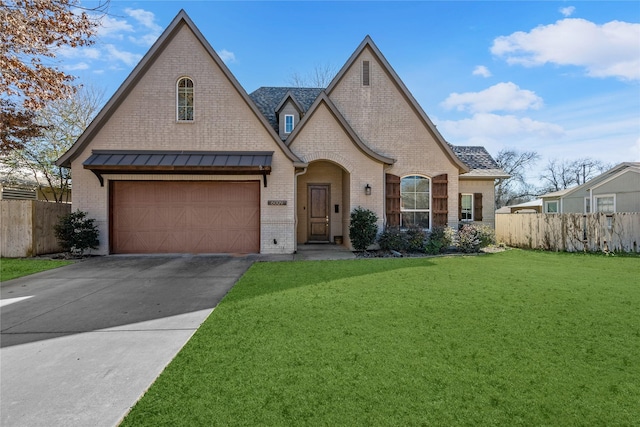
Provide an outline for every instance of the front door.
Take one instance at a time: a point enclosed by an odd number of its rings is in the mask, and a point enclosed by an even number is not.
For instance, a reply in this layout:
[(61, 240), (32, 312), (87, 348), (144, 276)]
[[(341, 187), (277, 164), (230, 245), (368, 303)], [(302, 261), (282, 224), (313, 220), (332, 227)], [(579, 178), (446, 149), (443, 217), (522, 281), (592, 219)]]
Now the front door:
[(329, 208), (330, 204), (329, 195), (329, 185), (311, 184), (308, 187), (308, 222), (309, 226), (308, 241), (329, 242)]

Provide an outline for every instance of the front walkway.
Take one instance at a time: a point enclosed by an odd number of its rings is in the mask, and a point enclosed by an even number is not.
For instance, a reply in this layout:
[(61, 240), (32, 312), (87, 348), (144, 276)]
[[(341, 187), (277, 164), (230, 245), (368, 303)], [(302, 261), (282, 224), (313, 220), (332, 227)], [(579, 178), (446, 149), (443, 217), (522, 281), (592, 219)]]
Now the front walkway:
[(355, 254), (343, 245), (327, 244), (298, 244), (297, 253), (284, 255), (257, 255), (259, 261), (291, 261), (314, 260), (331, 260), (356, 259)]

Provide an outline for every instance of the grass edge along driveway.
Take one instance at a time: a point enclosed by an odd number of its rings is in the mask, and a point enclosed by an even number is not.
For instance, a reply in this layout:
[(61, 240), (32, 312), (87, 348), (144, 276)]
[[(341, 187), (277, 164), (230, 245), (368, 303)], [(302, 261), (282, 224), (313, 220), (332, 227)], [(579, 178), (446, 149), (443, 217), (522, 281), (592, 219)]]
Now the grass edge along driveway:
[(632, 425), (640, 419), (640, 359), (640, 291), (637, 281), (640, 258), (545, 253), (514, 250), (487, 256), (280, 263), (256, 263), (241, 279), (125, 419), (122, 425), (488, 425)]
[(34, 259), (28, 258), (0, 258), (0, 282), (5, 282), (5, 281), (56, 268), (73, 263), (73, 261), (63, 260)]

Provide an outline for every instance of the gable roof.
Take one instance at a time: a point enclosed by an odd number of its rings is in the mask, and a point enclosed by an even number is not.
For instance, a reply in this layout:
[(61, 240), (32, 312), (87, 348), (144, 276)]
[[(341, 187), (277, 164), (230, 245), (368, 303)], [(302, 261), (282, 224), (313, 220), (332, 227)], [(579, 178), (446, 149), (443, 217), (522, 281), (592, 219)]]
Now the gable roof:
[(540, 198), (546, 198), (565, 197), (581, 189), (586, 190), (592, 189), (604, 184), (604, 182), (614, 178), (628, 171), (640, 173), (640, 162), (623, 162), (580, 185), (566, 189), (541, 195)]
[(384, 70), (432, 135), (443, 151), (459, 169), (461, 173), (469, 172), (468, 166), (459, 159), (421, 107), (373, 41), (371, 37), (367, 35), (345, 64), (327, 87), (326, 92), (329, 96), (361, 54), (366, 48), (370, 49), (374, 56), (382, 65)]
[(359, 137), (324, 91), (322, 91), (304, 117), (294, 129), (287, 141), (289, 146), (295, 143), (295, 139), (319, 107), (324, 104), (350, 138), (356, 147), (366, 155), (375, 160), (389, 165), (394, 164), (396, 160), (375, 152), (364, 143)]
[(270, 124), (249, 97), (245, 91), (184, 10), (181, 10), (126, 79), (71, 148), (56, 161), (57, 166), (71, 167), (71, 163), (83, 150), (86, 146), (106, 123), (142, 77), (164, 50), (179, 31), (185, 26), (191, 31), (245, 102), (272, 137), (275, 143), (290, 160), (297, 166), (306, 166), (281, 140)]
[(471, 178), (483, 178), (492, 179), (503, 178), (508, 178), (511, 176), (504, 172), (483, 146), (456, 146), (448, 144), (457, 157), (469, 167), (470, 172), (460, 175), (460, 179)]
[(261, 87), (248, 95), (255, 102), (256, 106), (276, 132), (280, 129), (276, 113), (288, 96), (291, 96), (301, 109), (301, 113), (306, 113), (318, 96), (324, 89), (322, 88), (305, 88), (283, 87)]

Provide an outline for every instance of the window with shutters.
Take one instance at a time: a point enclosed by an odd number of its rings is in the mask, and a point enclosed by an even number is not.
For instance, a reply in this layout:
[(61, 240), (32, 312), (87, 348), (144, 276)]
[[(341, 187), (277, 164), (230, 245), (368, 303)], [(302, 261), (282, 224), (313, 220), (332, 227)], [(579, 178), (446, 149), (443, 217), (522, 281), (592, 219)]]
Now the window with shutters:
[(400, 228), (406, 228), (416, 226), (426, 229), (430, 229), (430, 192), (430, 179), (419, 175), (410, 175), (402, 178), (400, 187), (401, 203)]
[(463, 221), (473, 221), (474, 216), (473, 215), (473, 194), (462, 194), (460, 200), (461, 207), (461, 211), (460, 220)]
[(187, 77), (181, 77), (177, 83), (177, 120), (180, 122), (192, 122), (194, 119), (194, 85), (192, 80)]

